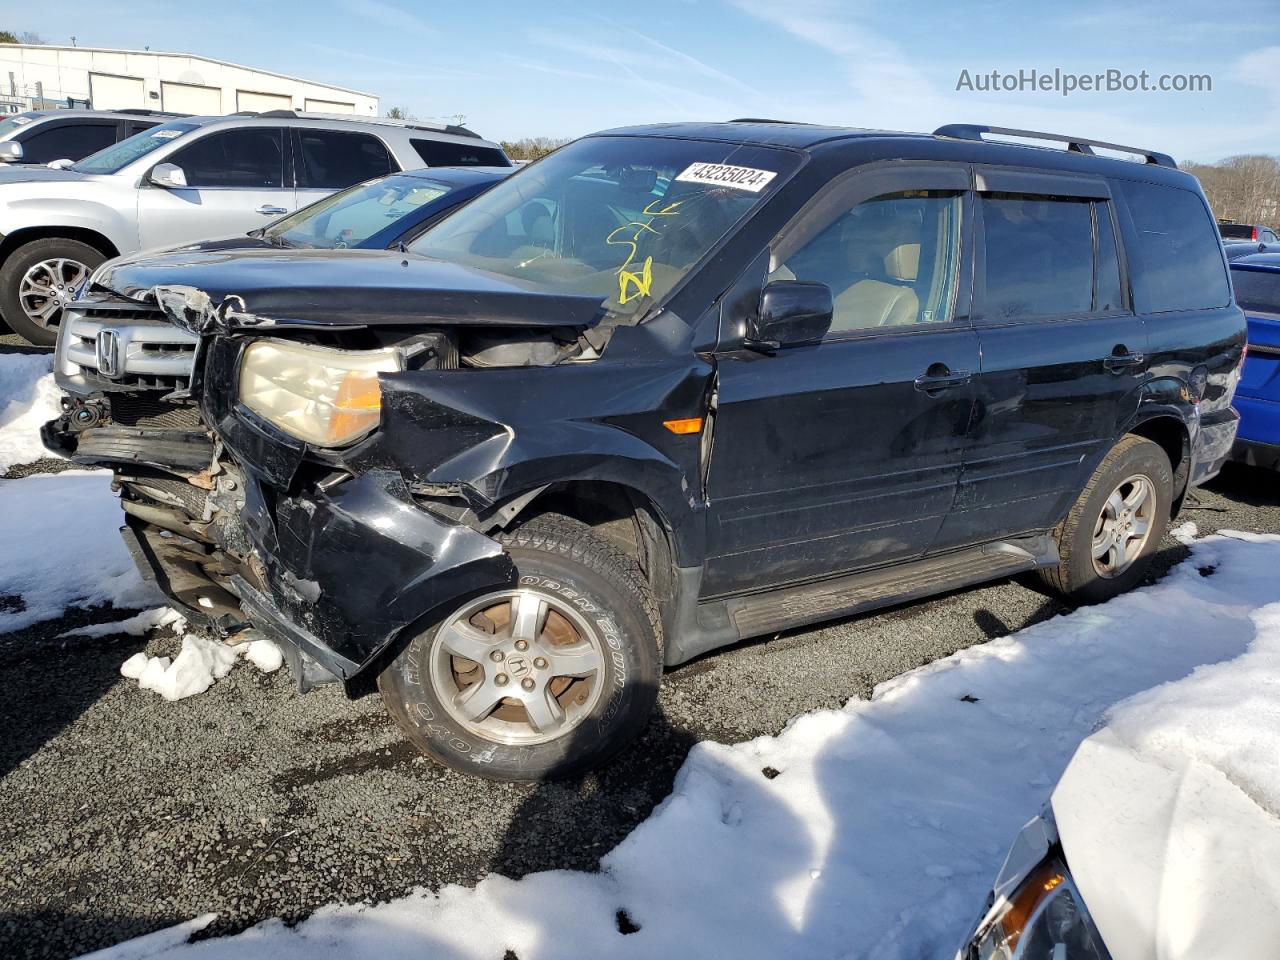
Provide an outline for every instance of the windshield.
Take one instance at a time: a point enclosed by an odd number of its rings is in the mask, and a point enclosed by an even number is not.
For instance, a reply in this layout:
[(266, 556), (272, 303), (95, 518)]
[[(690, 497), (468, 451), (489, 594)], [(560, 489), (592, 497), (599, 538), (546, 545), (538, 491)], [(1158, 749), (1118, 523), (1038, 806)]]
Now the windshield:
[(357, 246), (374, 234), (448, 193), (452, 188), (444, 184), (414, 176), (392, 175), (355, 186), (319, 201), (273, 224), (262, 233), (265, 238), (283, 245), (331, 249)]
[(519, 172), (437, 224), (408, 246), (413, 252), (521, 279), (557, 292), (599, 296), (611, 314), (632, 315), (663, 298), (730, 231), (775, 190), (799, 164), (799, 156), (787, 151), (725, 143), (656, 138), (592, 137), (571, 144)]
[(1237, 303), (1243, 310), (1250, 311), (1280, 314), (1280, 271), (1260, 271), (1240, 269), (1232, 269), (1231, 273)]
[(114, 174), (133, 161), (198, 128), (202, 125), (188, 121), (176, 121), (157, 126), (144, 131), (88, 156), (70, 167), (74, 171), (90, 174)]

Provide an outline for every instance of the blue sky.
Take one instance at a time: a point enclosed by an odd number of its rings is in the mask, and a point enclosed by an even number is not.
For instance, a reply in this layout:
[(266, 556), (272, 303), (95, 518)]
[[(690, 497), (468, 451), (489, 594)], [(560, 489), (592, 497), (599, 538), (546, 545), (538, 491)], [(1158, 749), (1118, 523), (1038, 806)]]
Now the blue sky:
[[(241, 0), (174, 6), (172, 0), (132, 0), (127, 4), (65, 0), (42, 7), (8, 3), (5, 28), (37, 31), (49, 42), (66, 43), (72, 31), (81, 45), (188, 51), (365, 90), (423, 117), (462, 114), (477, 131), (494, 139), (541, 135), (568, 137), (626, 123), (759, 116), (907, 130), (930, 130), (945, 122), (976, 122), (1064, 132), (1166, 150), (1180, 159), (1211, 160), (1242, 152), (1280, 153), (1280, 22), (1274, 0), (1239, 0), (1227, 8), (1202, 2), (1141, 3), (980, 0), (964, 5), (939, 2), (894, 3), (822, 0), (646, 0), (640, 3), (565, 2), (350, 0), (266, 3)], [(955, 90), (962, 69), (973, 74), (1034, 68), (1084, 73), (1117, 70), (1211, 75), (1213, 90), (1206, 93), (981, 93)]]

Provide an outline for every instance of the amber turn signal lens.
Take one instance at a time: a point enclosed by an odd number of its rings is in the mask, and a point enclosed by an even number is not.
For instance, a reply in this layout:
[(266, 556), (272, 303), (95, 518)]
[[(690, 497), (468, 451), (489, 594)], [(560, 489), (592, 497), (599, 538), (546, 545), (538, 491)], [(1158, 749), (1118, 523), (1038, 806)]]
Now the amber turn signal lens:
[(698, 418), (677, 419), (664, 421), (663, 426), (675, 435), (687, 435), (700, 433), (702, 426), (702, 418)]

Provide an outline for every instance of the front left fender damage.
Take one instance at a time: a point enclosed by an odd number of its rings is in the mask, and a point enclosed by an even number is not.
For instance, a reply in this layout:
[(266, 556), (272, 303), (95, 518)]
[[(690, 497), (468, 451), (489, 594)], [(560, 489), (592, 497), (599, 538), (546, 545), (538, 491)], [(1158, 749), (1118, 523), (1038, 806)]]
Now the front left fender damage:
[(498, 543), (474, 530), (448, 522), (417, 506), (401, 478), (392, 471), (374, 471), (354, 477), (328, 491), (277, 495), (269, 502), (259, 484), (250, 484), (242, 517), (263, 561), (266, 604), (250, 601), (257, 627), (299, 647), (340, 678), (348, 682), (386, 650), (388, 644), (427, 613), (457, 597), (511, 585), (516, 577), (513, 565)]

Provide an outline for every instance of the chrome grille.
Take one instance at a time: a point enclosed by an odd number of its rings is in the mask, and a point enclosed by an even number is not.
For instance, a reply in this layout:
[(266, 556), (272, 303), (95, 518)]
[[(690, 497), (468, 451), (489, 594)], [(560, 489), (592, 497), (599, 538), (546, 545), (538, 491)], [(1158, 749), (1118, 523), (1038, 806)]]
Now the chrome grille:
[(59, 384), (72, 393), (99, 390), (153, 390), (169, 392), (189, 385), (197, 340), (196, 336), (170, 323), (157, 307), (133, 301), (98, 301), (77, 301), (64, 309), (55, 356), (55, 369)]

